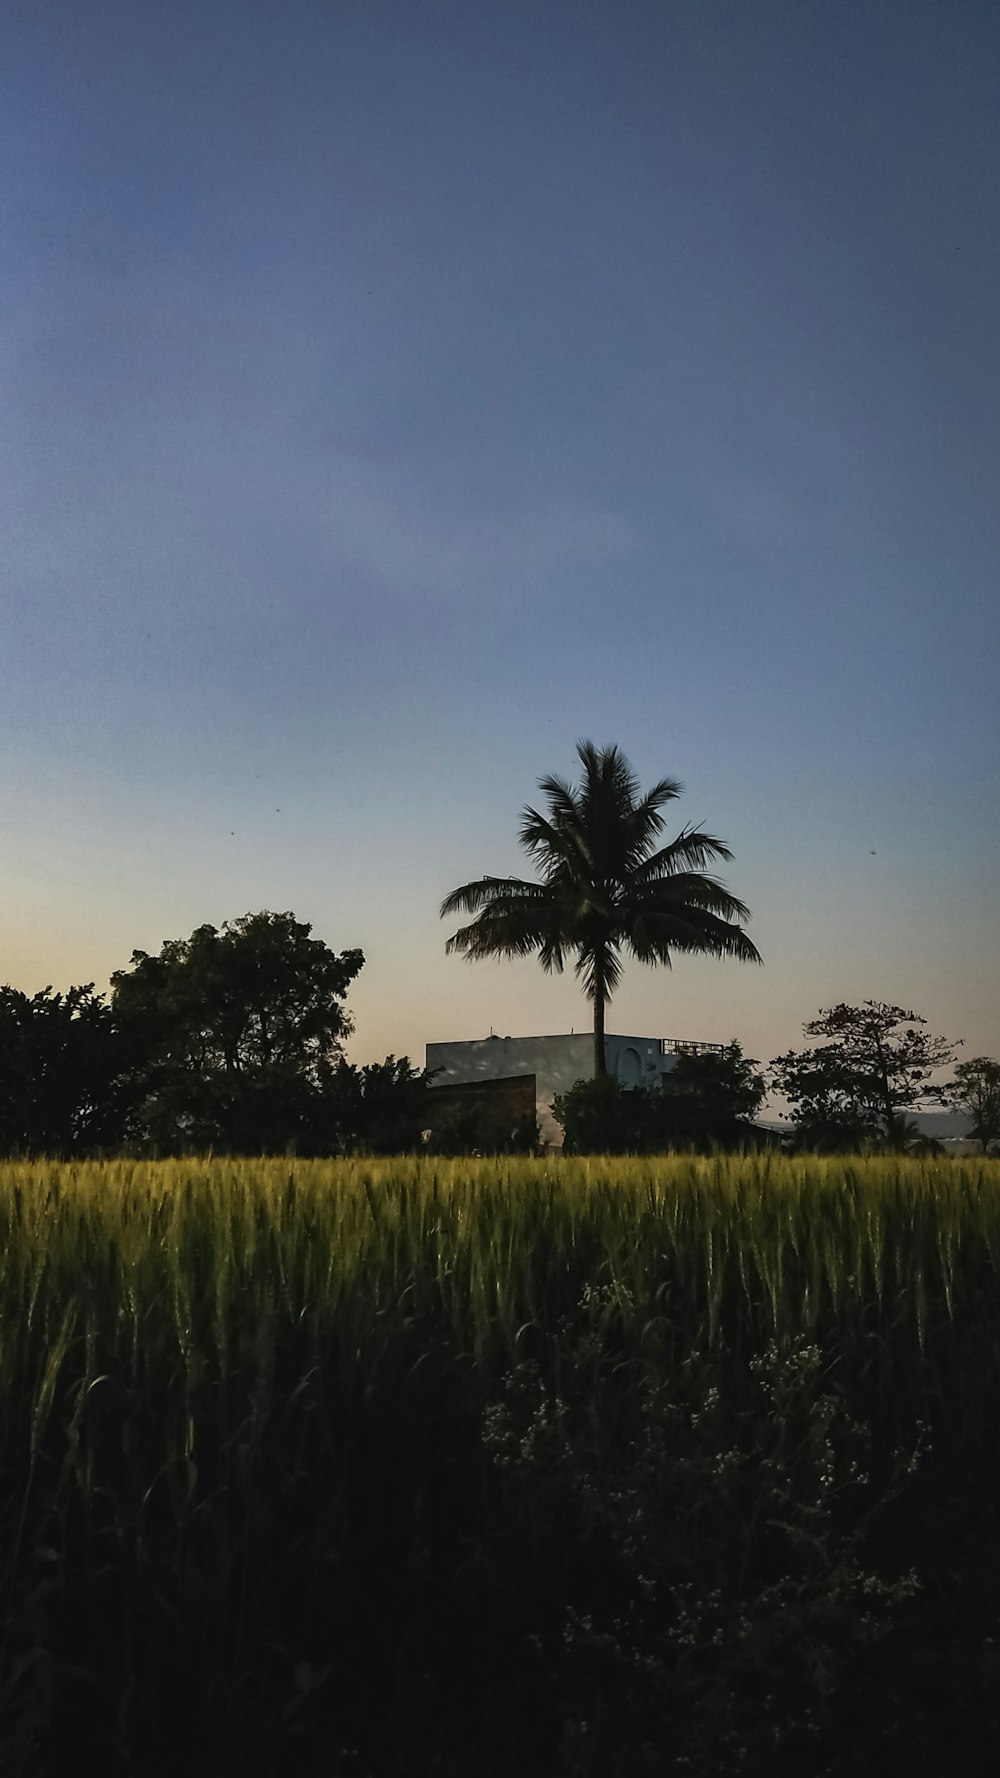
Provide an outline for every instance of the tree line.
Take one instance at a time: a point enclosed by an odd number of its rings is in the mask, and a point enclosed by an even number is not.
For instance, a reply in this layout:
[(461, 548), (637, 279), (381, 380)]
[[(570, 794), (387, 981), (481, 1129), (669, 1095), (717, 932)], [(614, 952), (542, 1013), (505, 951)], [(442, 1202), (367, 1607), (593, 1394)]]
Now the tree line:
[[(925, 1030), (926, 1021), (913, 1011), (874, 1000), (855, 1006), (840, 1003), (804, 1025), (804, 1035), (825, 1038), (825, 1043), (781, 1055), (764, 1066), (747, 1056), (734, 1040), (719, 1053), (682, 1054), (661, 1082), (630, 1090), (611, 1078), (581, 1081), (556, 1101), (555, 1114), (564, 1128), (569, 1151), (658, 1152), (668, 1149), (739, 1149), (769, 1144), (799, 1152), (854, 1153), (879, 1149), (897, 1152), (938, 1150), (941, 1145), (923, 1133), (913, 1113), (932, 1108), (963, 1111), (969, 1121), (969, 1135), (987, 1152), (1000, 1141), (1000, 1062), (979, 1056), (957, 1064), (951, 1081), (935, 1081), (932, 1076), (953, 1061), (958, 1046)], [(756, 1122), (768, 1091), (782, 1095), (790, 1107), (786, 1130)]]
[(366, 1146), (377, 1153), (410, 1149), (419, 1141), (426, 1079), (405, 1056), (358, 1068), (346, 1061), (342, 1045), (354, 1028), (343, 998), (365, 962), (358, 948), (336, 953), (291, 914), (261, 911), (215, 927), (203, 924), (187, 939), (166, 941), (157, 956), (134, 950), (129, 966), (111, 976), (110, 996), (95, 993), (93, 983), (56, 994), (49, 986), (31, 997), (8, 986), (0, 988), (0, 1149), (5, 1154), (80, 1156), (124, 1150), (160, 1155), (190, 1152), (329, 1154)]
[[(964, 1108), (984, 1149), (1000, 1139), (1000, 1064), (981, 1056), (961, 1064), (947, 1089), (931, 1078), (953, 1060), (957, 1045), (927, 1033), (918, 1014), (877, 1000), (826, 1009), (803, 1029), (824, 1044), (776, 1058), (765, 1072), (733, 1042), (720, 1055), (682, 1056), (660, 1088), (623, 1089), (607, 1075), (605, 1011), (622, 975), (623, 954), (668, 969), (675, 953), (762, 963), (744, 929), (750, 910), (705, 868), (733, 856), (724, 842), (699, 827), (686, 827), (664, 844), (662, 808), (681, 794), (676, 780), (663, 778), (645, 795), (620, 749), (579, 742), (580, 785), (550, 774), (540, 781), (548, 810), (524, 807), (519, 839), (539, 873), (536, 881), (485, 875), (449, 893), (440, 915), (475, 914), (445, 945), (470, 960), (537, 955), (545, 972), (560, 972), (571, 955), (594, 1017), (594, 1079), (577, 1085), (554, 1106), (571, 1150), (734, 1146), (762, 1139), (754, 1123), (769, 1086), (791, 1105), (794, 1143), (819, 1150), (910, 1145), (918, 1135), (910, 1115), (919, 1104), (947, 1103)], [(269, 1153), (405, 1152), (432, 1138), (446, 1152), (532, 1147), (537, 1127), (508, 1128), (498, 1111), (432, 1113), (431, 1077), (404, 1057), (358, 1068), (346, 1061), (342, 1045), (354, 1028), (343, 998), (365, 962), (361, 949), (333, 952), (292, 914), (262, 911), (167, 942), (156, 957), (138, 950), (112, 978), (109, 998), (85, 984), (62, 994), (0, 988), (0, 1153), (74, 1155), (115, 1151)]]
[[(539, 873), (534, 881), (488, 874), (452, 890), (441, 905), (442, 918), (465, 912), (476, 916), (452, 935), (446, 948), (473, 960), (536, 955), (545, 972), (561, 972), (569, 955), (594, 1012), (594, 1080), (579, 1083), (554, 1106), (570, 1149), (655, 1149), (671, 1146), (728, 1146), (760, 1138), (753, 1125), (769, 1084), (791, 1104), (794, 1143), (817, 1149), (851, 1149), (878, 1143), (903, 1149), (920, 1136), (910, 1115), (919, 1104), (947, 1102), (930, 1077), (953, 1059), (956, 1046), (927, 1033), (918, 1014), (878, 1001), (826, 1009), (804, 1031), (827, 1040), (824, 1046), (775, 1058), (766, 1077), (735, 1043), (722, 1056), (682, 1057), (660, 1087), (624, 1090), (608, 1075), (605, 1040), (606, 1007), (620, 981), (626, 953), (645, 964), (670, 968), (674, 954), (763, 962), (745, 930), (751, 912), (706, 866), (733, 856), (725, 842), (700, 827), (685, 827), (665, 844), (663, 809), (682, 793), (678, 781), (663, 777), (645, 794), (621, 749), (584, 740), (576, 746), (582, 774), (577, 786), (554, 774), (539, 780), (547, 808), (523, 807), (518, 840)], [(951, 1101), (967, 1110), (983, 1147), (1000, 1137), (1000, 1064), (980, 1056), (957, 1069)]]
[[(401, 1056), (359, 1067), (346, 1061), (343, 1045), (354, 1029), (344, 998), (365, 962), (360, 949), (335, 952), (291, 913), (262, 911), (164, 943), (156, 956), (137, 950), (103, 996), (90, 983), (59, 993), (48, 987), (33, 995), (0, 987), (0, 1152), (6, 1155), (87, 1156), (121, 1151), (164, 1156), (185, 1152), (330, 1154), (411, 1152), (430, 1145), (448, 1153), (533, 1147), (538, 1128), (511, 1128), (499, 1108), (434, 1115), (434, 1076)], [(946, 1086), (930, 1078), (953, 1058), (955, 1046), (925, 1031), (925, 1021), (911, 1011), (873, 1001), (826, 1010), (804, 1030), (824, 1043), (784, 1054), (764, 1068), (733, 1042), (720, 1052), (682, 1055), (660, 1085), (627, 1089), (606, 1076), (580, 1082), (555, 1102), (569, 1151), (650, 1152), (671, 1148), (739, 1148), (772, 1139), (755, 1124), (769, 1086), (792, 1106), (791, 1138), (798, 1147), (835, 1151), (879, 1144), (905, 1148), (916, 1136), (909, 1115), (919, 1102), (962, 1106), (984, 1148), (1000, 1140), (1000, 1064), (982, 1056), (960, 1064)]]

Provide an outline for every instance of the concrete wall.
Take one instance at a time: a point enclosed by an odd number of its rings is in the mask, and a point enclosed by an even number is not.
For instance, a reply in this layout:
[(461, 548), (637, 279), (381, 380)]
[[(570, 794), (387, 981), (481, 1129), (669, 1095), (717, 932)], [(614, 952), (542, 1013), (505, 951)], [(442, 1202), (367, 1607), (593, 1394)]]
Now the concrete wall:
[(502, 1134), (513, 1133), (522, 1122), (537, 1119), (537, 1094), (534, 1074), (526, 1074), (510, 1077), (481, 1077), (473, 1081), (438, 1082), (429, 1097), (430, 1103), (425, 1114), (430, 1128), (436, 1136), (455, 1121), (469, 1114), (484, 1121), (488, 1128)]
[[(426, 1045), (426, 1068), (441, 1069), (436, 1087), (533, 1073), (536, 1081), (537, 1113), (542, 1142), (561, 1147), (563, 1132), (552, 1116), (553, 1096), (569, 1089), (577, 1080), (593, 1078), (593, 1034), (585, 1032), (537, 1037), (492, 1037), (479, 1040), (432, 1043)], [(674, 1067), (676, 1058), (662, 1053), (659, 1039), (606, 1034), (605, 1050), (609, 1071), (628, 1085), (653, 1084)]]

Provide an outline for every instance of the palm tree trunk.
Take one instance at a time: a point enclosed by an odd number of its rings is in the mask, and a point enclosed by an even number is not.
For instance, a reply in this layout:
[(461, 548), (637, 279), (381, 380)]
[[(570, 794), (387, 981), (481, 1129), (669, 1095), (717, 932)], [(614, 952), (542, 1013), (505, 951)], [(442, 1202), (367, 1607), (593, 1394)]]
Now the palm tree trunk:
[(594, 1060), (595, 1078), (606, 1078), (608, 1073), (605, 1042), (605, 990), (603, 980), (598, 979), (596, 986), (594, 1000)]

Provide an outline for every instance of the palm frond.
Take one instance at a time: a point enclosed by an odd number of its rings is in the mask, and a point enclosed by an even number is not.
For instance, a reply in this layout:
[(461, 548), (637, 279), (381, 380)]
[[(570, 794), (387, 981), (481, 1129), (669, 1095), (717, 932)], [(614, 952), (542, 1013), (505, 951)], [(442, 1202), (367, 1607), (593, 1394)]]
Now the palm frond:
[(457, 930), (446, 943), (446, 953), (458, 952), (473, 960), (505, 956), (509, 957), (524, 956), (546, 949), (554, 956), (552, 922), (543, 917), (531, 916), (527, 908), (494, 906), (482, 912), (475, 921)]
[(638, 806), (639, 810), (648, 806), (654, 810), (658, 809), (668, 802), (674, 800), (682, 794), (683, 786), (680, 781), (669, 778), (663, 778), (651, 788)]
[(446, 953), (462, 952), (468, 960), (525, 956), (537, 951), (545, 969), (562, 971), (566, 914), (559, 898), (545, 885), (513, 879), (486, 878), (451, 893), (443, 912), (478, 911), (476, 919), (456, 931), (446, 942)]
[(551, 881), (561, 867), (574, 874), (593, 870), (593, 861), (586, 835), (578, 819), (569, 815), (561, 816), (556, 814), (549, 820), (529, 805), (522, 812), (522, 823), (519, 836), (520, 842), (525, 849), (539, 860), (545, 872), (547, 880)]
[(664, 828), (665, 822), (659, 811), (663, 804), (676, 798), (681, 792), (681, 784), (675, 780), (663, 779), (649, 791), (630, 813), (627, 822), (630, 855), (633, 865), (637, 865), (647, 858), (654, 841)]
[[(546, 932), (511, 921), (481, 916), (478, 920), (459, 930), (446, 942), (446, 953), (461, 952), (469, 961), (480, 961), (488, 959), (526, 957), (545, 948)], [(555, 957), (550, 947), (549, 956)]]
[(690, 939), (674, 943), (675, 949), (722, 958), (732, 958), (740, 961), (762, 965), (763, 960), (756, 947), (743, 930), (708, 914), (702, 914), (698, 920), (691, 922), (693, 929)]
[(450, 893), (441, 903), (440, 918), (461, 912), (475, 912), (499, 897), (516, 898), (527, 903), (544, 899), (546, 892), (544, 885), (529, 881), (511, 878), (483, 877), (461, 886)]
[(755, 946), (740, 926), (690, 902), (660, 909), (644, 908), (633, 920), (625, 937), (630, 949), (640, 961), (666, 963), (670, 951), (726, 957), (760, 964), (762, 960)]
[(707, 864), (718, 859), (729, 861), (733, 854), (724, 842), (698, 828), (685, 828), (671, 841), (637, 866), (635, 876), (636, 882), (650, 882), (674, 875), (679, 871), (703, 870)]
[(751, 917), (749, 908), (717, 879), (703, 872), (680, 872), (648, 883), (638, 883), (628, 898), (623, 911), (635, 914), (648, 911), (704, 910), (730, 922), (747, 922)]
[(581, 979), (585, 994), (592, 1002), (597, 997), (598, 987), (602, 986), (604, 999), (610, 999), (620, 984), (622, 969), (620, 955), (616, 948), (596, 945), (581, 947), (575, 966), (575, 974)]
[(563, 935), (555, 930), (545, 936), (539, 948), (539, 960), (546, 973), (563, 973), (565, 954)]
[(540, 872), (540, 882), (484, 877), (453, 891), (442, 904), (441, 914), (468, 913), (477, 917), (454, 933), (445, 947), (470, 959), (537, 954), (544, 969), (562, 971), (566, 954), (575, 952), (575, 967), (589, 998), (606, 1002), (620, 983), (622, 945), (643, 961), (670, 967), (671, 953), (699, 953), (760, 963), (760, 954), (742, 929), (750, 910), (706, 869), (711, 863), (733, 856), (725, 843), (696, 826), (685, 826), (669, 844), (653, 849), (665, 823), (660, 810), (682, 792), (677, 780), (663, 777), (643, 797), (627, 759), (617, 747), (598, 748), (589, 740), (576, 744), (583, 777), (578, 787), (553, 774), (539, 780), (548, 805), (545, 815), (529, 804), (522, 811), (520, 842)]
[(545, 794), (549, 802), (550, 818), (553, 822), (573, 824), (579, 821), (580, 813), (575, 792), (565, 779), (554, 775), (549, 775), (539, 780), (539, 787)]
[(578, 742), (577, 752), (584, 766), (584, 780), (578, 795), (578, 803), (585, 822), (615, 826), (634, 811), (640, 787), (623, 754), (614, 746), (599, 750), (590, 741)]

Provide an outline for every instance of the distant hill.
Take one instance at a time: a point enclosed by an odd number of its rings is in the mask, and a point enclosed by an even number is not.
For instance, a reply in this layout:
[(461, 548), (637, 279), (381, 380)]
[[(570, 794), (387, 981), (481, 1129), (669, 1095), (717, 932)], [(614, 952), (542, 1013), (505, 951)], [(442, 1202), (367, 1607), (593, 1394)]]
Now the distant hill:
[[(964, 1113), (940, 1110), (909, 1113), (921, 1133), (941, 1142), (967, 1144), (978, 1152), (978, 1144), (973, 1142), (969, 1135), (971, 1119)], [(761, 1129), (788, 1134), (790, 1127), (789, 1122), (772, 1119), (757, 1120)]]
[(970, 1118), (964, 1113), (939, 1110), (913, 1113), (913, 1120), (924, 1134), (941, 1141), (968, 1139), (971, 1124)]

